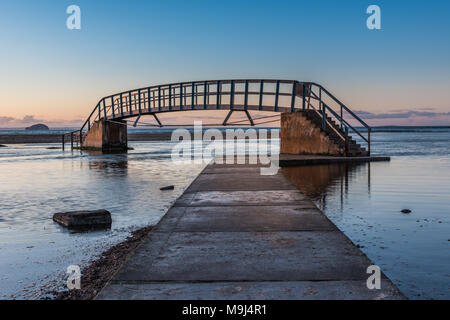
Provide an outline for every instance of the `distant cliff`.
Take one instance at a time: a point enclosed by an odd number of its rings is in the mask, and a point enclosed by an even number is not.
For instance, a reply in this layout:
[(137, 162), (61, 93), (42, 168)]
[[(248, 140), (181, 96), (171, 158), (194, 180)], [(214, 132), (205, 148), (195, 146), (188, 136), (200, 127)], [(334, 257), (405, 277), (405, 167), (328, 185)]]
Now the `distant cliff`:
[(35, 131), (48, 131), (49, 129), (49, 127), (44, 124), (36, 124), (26, 128), (26, 130)]

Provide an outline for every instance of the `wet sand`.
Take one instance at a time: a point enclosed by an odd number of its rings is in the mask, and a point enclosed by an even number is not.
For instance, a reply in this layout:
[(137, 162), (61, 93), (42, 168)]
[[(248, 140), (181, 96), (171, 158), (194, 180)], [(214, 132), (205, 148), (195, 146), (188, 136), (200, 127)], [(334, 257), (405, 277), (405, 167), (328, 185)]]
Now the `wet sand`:
[(152, 226), (148, 226), (132, 232), (132, 235), (122, 242), (102, 253), (101, 258), (94, 261), (88, 266), (81, 271), (82, 276), (81, 281), (81, 289), (79, 290), (64, 291), (60, 292), (51, 292), (55, 300), (92, 300), (115, 274), (126, 260), (133, 254), (137, 247), (141, 244), (152, 229)]

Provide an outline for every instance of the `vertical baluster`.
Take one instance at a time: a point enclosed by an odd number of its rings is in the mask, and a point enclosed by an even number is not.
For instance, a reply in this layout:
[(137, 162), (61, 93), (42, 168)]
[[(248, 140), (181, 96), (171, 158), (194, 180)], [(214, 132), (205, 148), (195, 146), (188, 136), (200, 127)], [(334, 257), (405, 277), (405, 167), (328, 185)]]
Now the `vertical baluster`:
[(138, 92), (138, 98), (139, 114), (143, 113), (142, 112), (141, 103), (141, 89), (139, 89)]
[(161, 86), (158, 86), (158, 110), (161, 111)]
[(104, 116), (104, 120), (107, 120), (106, 105), (105, 100), (103, 100), (103, 106)]
[(98, 112), (98, 119), (100, 122), (101, 116), (101, 109), (100, 104), (99, 102), (97, 106)]
[(323, 103), (322, 112), (322, 129), (325, 130), (326, 128), (326, 107), (328, 107), (324, 104)]
[(233, 110), (234, 108), (234, 97), (235, 85), (234, 80), (231, 80), (230, 98), (230, 110)]
[(181, 82), (180, 87), (180, 95), (179, 99), (180, 103), (179, 101), (180, 110), (183, 110), (183, 85)]
[(247, 110), (248, 110), (248, 96), (249, 86), (249, 82), (247, 79), (245, 82), (245, 88), (244, 105), (244, 109)]
[(152, 108), (156, 108), (156, 92), (154, 91), (152, 91), (152, 98), (153, 104)]
[(306, 90), (305, 83), (302, 83), (302, 107), (304, 113), (306, 110)]
[(291, 112), (295, 112), (295, 108), (296, 92), (296, 86), (297, 82), (295, 80), (292, 85), (293, 85), (291, 101)]
[[(321, 110), (322, 106), (322, 89), (323, 88), (319, 87), (319, 110)], [(309, 106), (308, 104), (308, 108), (309, 110)]]
[(204, 108), (206, 111), (207, 107), (207, 100), (208, 88), (208, 84), (205, 80), (204, 85), (204, 96), (203, 94), (204, 102), (203, 100), (204, 104)]
[(171, 112), (172, 108), (172, 85), (169, 85), (169, 97), (168, 95), (169, 101), (169, 109)]
[(260, 86), (260, 90), (259, 105), (259, 110), (262, 110), (263, 109), (262, 104), (263, 106), (263, 102), (264, 86), (264, 80), (261, 80)]
[(278, 103), (279, 105), (279, 94), (280, 86), (280, 82), (281, 81), (277, 80), (276, 85), (275, 102), (275, 111), (278, 112), (279, 110)]
[(131, 116), (133, 114), (132, 107), (132, 94), (130, 90), (129, 93), (129, 101), (128, 108), (129, 106), (128, 111)]
[[(115, 116), (115, 109), (113, 96), (111, 100), (112, 100), (111, 107), (112, 113), (112, 117), (114, 120)], [(103, 101), (103, 105), (106, 106), (106, 103), (104, 98)]]
[(195, 109), (195, 99), (194, 101), (195, 97), (194, 98), (195, 94), (195, 83), (192, 83), (191, 90), (191, 106), (192, 104), (191, 108), (194, 109)]
[(369, 126), (368, 131), (368, 156), (372, 155), (371, 154), (371, 129)]
[(216, 109), (220, 109), (220, 105), (221, 89), (221, 82), (219, 81), (217, 81), (217, 87), (216, 94), (217, 92), (216, 101)]
[(198, 87), (196, 83), (194, 87), (195, 89), (195, 104), (197, 107), (198, 103)]
[(124, 116), (123, 107), (123, 95), (121, 92), (120, 97), (120, 104), (121, 114), (122, 118)]
[(349, 154), (349, 145), (348, 141), (349, 135), (349, 129), (347, 125), (345, 128), (344, 137), (345, 135), (345, 155), (348, 156)]
[(151, 109), (151, 90), (149, 87), (147, 90), (147, 110), (150, 111)]

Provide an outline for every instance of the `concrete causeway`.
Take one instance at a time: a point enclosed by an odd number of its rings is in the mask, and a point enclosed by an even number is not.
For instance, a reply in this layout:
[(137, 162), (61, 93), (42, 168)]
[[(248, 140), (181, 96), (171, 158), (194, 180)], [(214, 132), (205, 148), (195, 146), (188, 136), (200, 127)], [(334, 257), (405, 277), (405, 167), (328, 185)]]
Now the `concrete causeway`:
[(369, 290), (366, 285), (367, 277), (367, 267), (374, 264), (295, 186), (280, 172), (273, 176), (261, 176), (258, 165), (227, 165), (209, 164), (176, 202), (142, 244), (101, 292), (96, 299), (220, 299), (399, 299), (405, 298), (386, 276), (382, 275), (381, 290)]

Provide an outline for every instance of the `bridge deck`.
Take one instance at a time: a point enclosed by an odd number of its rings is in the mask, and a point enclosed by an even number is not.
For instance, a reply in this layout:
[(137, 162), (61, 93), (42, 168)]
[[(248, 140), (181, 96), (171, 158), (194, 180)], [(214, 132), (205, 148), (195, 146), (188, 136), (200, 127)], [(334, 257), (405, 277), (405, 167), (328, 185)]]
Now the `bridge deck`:
[(405, 298), (388, 279), (383, 275), (381, 290), (370, 290), (366, 288), (367, 267), (373, 264), (320, 210), (281, 173), (274, 176), (261, 176), (258, 166), (252, 165), (229, 166), (225, 165), (209, 165), (205, 169), (177, 201), (143, 243), (99, 295), (97, 299), (401, 299)]

